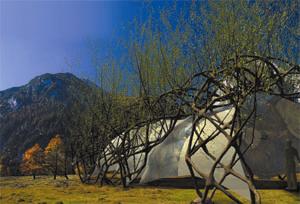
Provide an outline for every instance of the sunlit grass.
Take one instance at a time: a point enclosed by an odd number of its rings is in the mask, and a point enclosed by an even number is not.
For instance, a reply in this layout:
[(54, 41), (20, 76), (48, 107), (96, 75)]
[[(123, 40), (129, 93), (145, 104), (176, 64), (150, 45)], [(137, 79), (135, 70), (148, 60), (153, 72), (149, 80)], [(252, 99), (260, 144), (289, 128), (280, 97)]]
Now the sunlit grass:
[[(67, 182), (63, 177), (59, 177), (55, 182), (51, 177), (43, 176), (34, 180), (30, 177), (12, 177), (0, 178), (0, 203), (6, 204), (13, 203), (70, 203), (74, 204), (78, 203), (111, 203), (152, 204), (160, 203), (164, 204), (179, 203), (185, 204), (190, 202), (196, 198), (195, 190), (153, 188), (148, 187), (146, 188), (140, 187), (130, 188), (125, 190), (119, 187), (110, 187), (108, 186), (100, 187), (96, 185), (82, 185), (76, 176), (70, 176), (70, 178)], [(265, 190), (260, 191), (263, 200), (263, 204), (293, 204), (300, 203), (300, 194), (292, 194), (282, 190)], [(216, 204), (229, 204), (233, 203), (229, 199), (219, 192), (216, 194), (215, 201)], [(243, 202), (247, 203), (244, 199)]]

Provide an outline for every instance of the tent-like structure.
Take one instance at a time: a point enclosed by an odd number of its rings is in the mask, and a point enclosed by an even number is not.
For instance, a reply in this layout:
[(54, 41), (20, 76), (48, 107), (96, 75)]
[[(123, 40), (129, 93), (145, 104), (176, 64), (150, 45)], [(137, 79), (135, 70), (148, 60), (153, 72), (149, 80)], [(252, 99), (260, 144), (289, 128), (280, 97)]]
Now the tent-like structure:
[[(285, 153), (286, 139), (291, 139), (293, 146), (297, 149), (300, 155), (300, 104), (291, 102), (291, 101), (278, 97), (273, 96), (266, 99), (259, 99), (260, 102), (258, 106), (258, 117), (256, 121), (253, 143), (247, 151), (245, 157), (247, 162), (252, 169), (255, 175), (261, 178), (268, 178), (285, 173)], [(251, 127), (246, 130), (243, 142), (246, 147), (252, 140), (251, 134), (253, 133)], [(300, 169), (298, 165), (298, 173)]]
[[(150, 153), (145, 170), (141, 177), (141, 183), (146, 183), (150, 181), (162, 178), (191, 175), (185, 161), (185, 155), (187, 151), (192, 125), (192, 118), (187, 118), (175, 128), (165, 141), (154, 148)], [(209, 174), (214, 162), (212, 160), (204, 151), (200, 149), (193, 155), (192, 159), (196, 164), (204, 173)], [(223, 183), (224, 186), (233, 190), (247, 198), (250, 196), (247, 184), (232, 176), (228, 176)], [(217, 157), (221, 154), (228, 142), (228, 141), (224, 135), (219, 135), (207, 144), (207, 148), (213, 156)], [(201, 136), (204, 140), (215, 131), (215, 127), (207, 121), (201, 121), (197, 128), (200, 129), (205, 126)], [(229, 108), (217, 113), (217, 117), (221, 118), (225, 122), (231, 119), (235, 109)], [(226, 154), (222, 162), (225, 164), (229, 164), (232, 157), (235, 151), (232, 147)], [(215, 178), (220, 181), (225, 171), (222, 168), (218, 168), (214, 174)], [(240, 162), (239, 161), (235, 164), (234, 168), (238, 173), (244, 176), (244, 172)]]
[[(255, 175), (265, 178), (275, 176), (284, 173), (285, 161), (285, 142), (287, 138), (291, 139), (294, 147), (300, 151), (300, 104), (294, 103), (288, 100), (274, 96), (266, 98), (262, 96), (259, 100), (254, 131), (254, 138), (252, 139), (254, 124), (249, 124), (246, 128), (245, 134), (243, 140), (242, 150), (247, 148), (247, 152), (244, 157)], [(159, 144), (152, 149), (149, 154), (145, 166), (140, 174), (140, 182), (145, 183), (162, 178), (181, 176), (189, 176), (190, 172), (186, 164), (185, 158), (192, 129), (193, 120), (191, 116), (187, 118), (177, 121), (176, 125), (170, 134)], [(234, 176), (230, 175), (221, 183), (226, 187), (247, 198), (250, 199), (250, 196), (247, 184)], [(213, 164), (213, 160), (200, 148), (192, 157), (193, 162), (204, 172), (209, 173)], [(219, 135), (207, 143), (207, 148), (212, 155), (216, 157), (221, 154), (228, 141), (224, 135)], [(205, 126), (201, 135), (202, 139), (205, 139), (215, 131), (215, 126), (208, 121), (202, 119), (196, 128), (200, 129)], [(231, 107), (226, 107), (228, 108), (217, 111), (216, 116), (225, 122), (232, 119), (235, 110)], [(236, 150), (232, 147), (221, 160), (224, 165), (228, 164)], [(244, 177), (244, 169), (239, 160), (234, 165), (233, 169)], [(224, 168), (217, 168), (214, 174), (215, 179), (219, 181), (224, 173)], [(135, 155), (129, 159), (130, 167), (134, 166), (133, 162), (139, 158), (145, 159), (143, 155)], [(111, 167), (111, 170), (119, 168), (116, 165)], [(117, 137), (113, 143), (118, 146)], [(156, 138), (153, 135), (149, 140)], [(95, 174), (100, 171), (95, 169)], [(152, 134), (156, 135), (155, 130)]]
[[(245, 155), (246, 160), (255, 175), (264, 178), (279, 175), (284, 173), (285, 163), (285, 143), (288, 138), (292, 140), (294, 145), (300, 152), (300, 104), (294, 103), (288, 100), (278, 97), (274, 97), (266, 98), (261, 98), (258, 108), (258, 116), (256, 120), (254, 139), (253, 143), (250, 147)], [(157, 179), (178, 176), (185, 176), (190, 174), (185, 161), (185, 156), (187, 149), (190, 134), (192, 126), (192, 118), (187, 118), (181, 124), (177, 126), (165, 141), (154, 148), (150, 153), (145, 170), (141, 177), (141, 182), (145, 183)], [(249, 198), (248, 186), (240, 180), (232, 176), (228, 176), (224, 181), (223, 185), (235, 191), (244, 197)], [(201, 170), (208, 173), (213, 163), (211, 159), (203, 150), (199, 150), (192, 158)], [(208, 143), (207, 147), (215, 156), (219, 155), (227, 143), (226, 136), (220, 135), (215, 139)], [(204, 138), (210, 135), (216, 128), (207, 121), (201, 121), (198, 128), (201, 129), (201, 126), (205, 125), (204, 131), (202, 135)], [(228, 108), (217, 113), (217, 116), (222, 119), (228, 120), (234, 115), (234, 109)], [(251, 143), (252, 133), (251, 127), (249, 126), (244, 137), (244, 144), (245, 148)], [(224, 156), (223, 163), (228, 163), (235, 150), (233, 148)], [(233, 168), (242, 175), (244, 174), (243, 168), (239, 161)], [(220, 179), (224, 170), (220, 168), (214, 175), (216, 179)]]

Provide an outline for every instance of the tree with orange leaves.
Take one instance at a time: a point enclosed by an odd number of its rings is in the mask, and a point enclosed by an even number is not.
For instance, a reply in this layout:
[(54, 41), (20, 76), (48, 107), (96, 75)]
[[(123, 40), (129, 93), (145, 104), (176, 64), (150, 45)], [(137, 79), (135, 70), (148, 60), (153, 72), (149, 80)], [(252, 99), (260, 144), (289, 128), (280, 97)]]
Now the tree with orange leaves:
[(27, 150), (24, 153), (21, 165), (21, 172), (25, 174), (32, 174), (33, 178), (34, 180), (35, 178), (37, 173), (38, 173), (42, 172), (43, 168), (43, 163), (44, 159), (43, 155), (43, 151), (39, 144), (36, 144)]
[(45, 158), (45, 167), (50, 171), (51, 171), (55, 179), (58, 174), (63, 171), (66, 178), (68, 179), (67, 175), (66, 162), (66, 156), (62, 139), (61, 138), (59, 135), (56, 135), (50, 140), (44, 152)]

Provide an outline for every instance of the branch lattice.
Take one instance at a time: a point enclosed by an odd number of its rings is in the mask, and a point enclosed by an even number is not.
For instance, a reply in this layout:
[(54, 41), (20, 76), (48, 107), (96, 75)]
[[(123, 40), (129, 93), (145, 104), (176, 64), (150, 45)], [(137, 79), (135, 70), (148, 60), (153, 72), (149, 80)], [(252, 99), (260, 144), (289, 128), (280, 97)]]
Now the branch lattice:
[[(121, 135), (110, 136), (115, 138), (107, 144), (106, 148), (97, 154), (96, 170), (93, 174), (86, 175), (90, 180), (93, 176), (96, 182), (118, 185), (128, 186), (138, 179), (147, 162), (148, 155), (152, 148), (164, 141), (173, 130), (178, 120), (191, 115), (193, 119), (192, 129), (187, 150), (185, 157), (187, 166), (193, 179), (198, 175), (205, 180), (205, 188), (201, 191), (195, 179), (195, 189), (200, 199), (199, 203), (209, 203), (214, 197), (216, 190), (221, 191), (236, 203), (242, 203), (238, 198), (222, 185), (228, 176), (235, 177), (248, 185), (252, 203), (261, 203), (260, 196), (253, 183), (253, 174), (244, 157), (251, 143), (247, 147), (242, 147), (243, 136), (246, 128), (252, 127), (252, 141), (255, 136), (254, 132), (257, 115), (257, 95), (262, 93), (268, 95), (276, 95), (296, 102), (300, 95), (291, 80), (300, 77), (300, 67), (284, 60), (268, 57), (241, 55), (223, 62), (220, 66), (197, 73), (179, 87), (175, 87), (171, 90), (154, 99), (147, 99), (143, 103), (149, 117), (126, 128)], [(198, 151), (203, 151), (212, 162), (209, 172), (204, 172), (201, 167), (193, 157)], [(224, 141), (224, 146), (217, 155), (209, 149), (208, 145), (222, 137)], [(245, 175), (241, 174), (233, 168), (239, 161), (242, 165)], [(219, 111), (231, 109), (227, 115), (220, 117)], [(217, 179), (215, 175), (221, 168), (223, 173), (222, 177)], [(208, 125), (212, 131), (207, 131)]]

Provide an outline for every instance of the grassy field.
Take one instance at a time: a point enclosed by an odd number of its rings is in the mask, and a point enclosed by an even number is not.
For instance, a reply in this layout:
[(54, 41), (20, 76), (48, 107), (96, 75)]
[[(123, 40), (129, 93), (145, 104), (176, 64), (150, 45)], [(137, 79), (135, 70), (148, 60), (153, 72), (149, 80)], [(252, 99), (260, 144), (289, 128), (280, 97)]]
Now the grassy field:
[[(87, 185), (81, 184), (77, 177), (73, 176), (67, 181), (62, 177), (55, 181), (50, 177), (42, 176), (33, 181), (31, 177), (10, 177), (0, 178), (0, 204), (19, 203), (37, 203), (44, 204), (48, 203), (61, 204), (70, 203), (74, 204), (85, 203), (99, 203), (130, 204), (156, 204), (160, 203), (165, 204), (178, 203), (186, 204), (191, 202), (196, 196), (194, 190), (176, 189), (148, 188), (137, 187), (124, 190), (124, 189), (117, 187), (109, 187), (107, 186), (101, 187), (94, 185)], [(294, 194), (281, 190), (260, 190), (264, 204), (295, 204), (300, 203), (300, 194)], [(215, 204), (229, 204), (234, 203), (229, 200), (221, 193), (217, 193), (215, 200)]]

